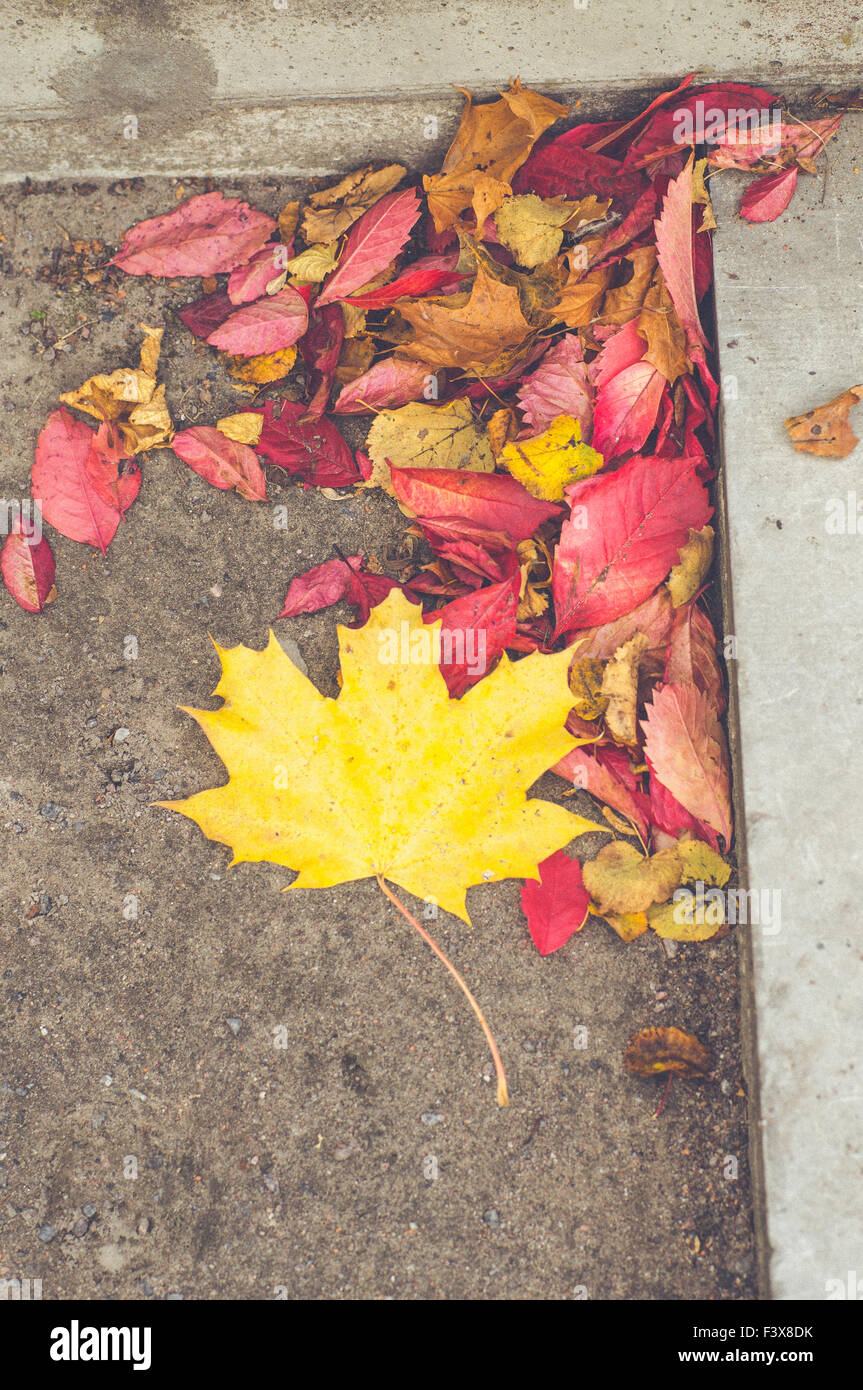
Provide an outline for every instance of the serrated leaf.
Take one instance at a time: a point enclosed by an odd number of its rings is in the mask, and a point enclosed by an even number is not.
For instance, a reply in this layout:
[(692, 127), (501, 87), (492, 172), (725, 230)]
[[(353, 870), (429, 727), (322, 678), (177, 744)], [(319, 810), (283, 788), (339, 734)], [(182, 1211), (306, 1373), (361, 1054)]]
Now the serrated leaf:
[(534, 497), (551, 501), (562, 501), (567, 487), (577, 481), (589, 477), (603, 467), (603, 455), (581, 441), (581, 428), (577, 419), (568, 415), (560, 415), (540, 435), (506, 444), (501, 451), (499, 460), (508, 470)]

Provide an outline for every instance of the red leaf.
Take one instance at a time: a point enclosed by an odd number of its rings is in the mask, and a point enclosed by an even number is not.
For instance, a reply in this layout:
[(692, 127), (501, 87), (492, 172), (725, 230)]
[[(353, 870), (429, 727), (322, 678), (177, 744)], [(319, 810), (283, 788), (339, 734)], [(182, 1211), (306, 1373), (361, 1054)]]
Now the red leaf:
[(669, 460), (636, 456), (614, 473), (596, 475), (566, 490), (573, 509), (571, 517), (564, 524), (554, 560), (553, 593), (557, 622), (556, 633), (607, 623), (630, 610), (649, 596), (677, 561), (679, 549), (687, 539), (690, 526), (700, 530), (712, 513), (705, 488), (694, 473), (698, 460), (692, 457)]
[(439, 383), (443, 373), (428, 364), (389, 357), (377, 362), (343, 388), (333, 407), (334, 413), (352, 414), (363, 413), (398, 407), (421, 398), (431, 377), (437, 376)]
[(677, 839), (683, 831), (691, 832), (698, 838), (708, 843), (718, 852), (719, 844), (716, 832), (707, 825), (691, 815), (659, 780), (655, 774), (649, 777), (649, 800), (651, 827)]
[(268, 400), (264, 407), (264, 423), (257, 449), (268, 460), (304, 482), (319, 486), (349, 486), (362, 480), (362, 471), (351, 450), (330, 420), (326, 418), (304, 422), (306, 408), (302, 403), (283, 401), (280, 417), (274, 416), (274, 403)]
[(362, 568), (362, 555), (352, 555), (344, 559), (336, 558), (318, 565), (291, 581), (279, 619), (318, 611), (344, 599), (358, 608), (353, 626), (362, 626), (368, 620), (370, 609), (380, 603), (394, 587), (399, 587), (395, 581), (384, 576), (367, 573)]
[(318, 307), (337, 299), (343, 299), (362, 286), (367, 284), (390, 265), (403, 248), (420, 213), (420, 202), (417, 189), (412, 188), (389, 193), (366, 211), (350, 230), (338, 266), (325, 283), (317, 302)]
[(193, 197), (167, 214), (142, 221), (127, 232), (122, 246), (112, 262), (131, 275), (178, 276), (207, 276), (229, 271), (246, 262), (269, 238), (276, 227), (274, 219), (238, 199), (226, 198), (218, 191)]
[(346, 301), (363, 310), (373, 310), (387, 307), (399, 298), (411, 296), (416, 297), (428, 295), (434, 291), (440, 292), (458, 285), (464, 277), (456, 272), (442, 269), (421, 269), (411, 268), (394, 281), (378, 289), (359, 296), (351, 297)]
[(309, 328), (299, 343), (300, 352), (308, 370), (308, 385), (309, 402), (306, 413), (309, 418), (315, 419), (321, 416), (325, 411), (344, 339), (344, 318), (339, 304), (333, 304), (312, 312)]
[(252, 356), (270, 353), (293, 344), (305, 333), (308, 325), (308, 309), (304, 298), (294, 288), (287, 286), (276, 294), (260, 299), (233, 312), (206, 340), (211, 345), (235, 355)]
[(692, 237), (692, 222), (693, 162), (691, 157), (680, 175), (671, 181), (664, 199), (662, 213), (655, 223), (656, 242), (658, 258), (675, 310), (686, 335), (688, 355), (692, 361), (704, 358), (704, 350), (708, 345), (699, 318), (693, 268)]
[(216, 291), (210, 294), (205, 294), (177, 311), (178, 316), (185, 325), (196, 337), (205, 338), (222, 324), (234, 311), (234, 307), (226, 291)]
[(724, 732), (709, 698), (692, 685), (671, 684), (658, 687), (646, 709), (646, 719), (641, 722), (645, 737), (645, 752), (651, 771), (691, 815), (714, 829), (730, 845), (732, 835), (729, 762)]
[(49, 543), (43, 536), (36, 540), (32, 522), (18, 517), (0, 552), (0, 569), (6, 588), (19, 605), (28, 612), (39, 613), (56, 595), (54, 588), (55, 562)]
[(526, 880), (521, 891), (521, 902), (531, 936), (540, 954), (545, 956), (562, 947), (571, 936), (583, 927), (588, 914), (590, 896), (583, 883), (581, 866), (578, 860), (570, 857), (565, 850), (559, 850), (539, 864), (540, 881)]
[(741, 216), (751, 222), (773, 222), (788, 206), (795, 191), (798, 175), (798, 166), (793, 164), (790, 168), (758, 179), (748, 186), (742, 197), (740, 208)]
[(266, 499), (266, 478), (255, 452), (250, 446), (230, 439), (213, 427), (196, 426), (174, 435), (171, 446), (175, 453), (197, 473), (217, 488), (224, 490), (234, 489), (245, 499), (253, 501)]
[(465, 517), (473, 523), (492, 530), (507, 532), (515, 542), (529, 538), (542, 522), (560, 514), (557, 504), (536, 500), (512, 476), (464, 471), (390, 468), (396, 498), (422, 519)]
[(665, 376), (650, 363), (642, 360), (624, 369), (598, 390), (594, 413), (593, 447), (603, 455), (607, 462), (642, 447), (655, 426), (660, 405), (667, 383)]
[(650, 803), (644, 793), (626, 786), (613, 767), (606, 764), (582, 747), (574, 749), (555, 765), (551, 770), (586, 791), (630, 820), (637, 828), (643, 839), (647, 837), (650, 818)]
[(593, 389), (589, 381), (580, 338), (577, 333), (568, 333), (546, 352), (533, 374), (524, 381), (517, 393), (519, 406), (528, 425), (537, 433), (542, 433), (559, 414), (567, 414), (577, 419), (581, 427), (581, 439), (590, 443), (593, 424)]
[[(75, 419), (64, 407), (51, 413), (38, 438), (31, 480), (31, 492), (40, 503), (43, 516), (51, 526), (70, 539), (96, 546), (105, 554), (121, 519), (140, 489), (140, 472), (136, 470), (119, 476), (117, 464), (98, 452), (94, 434), (87, 425)], [(107, 488), (116, 485), (116, 492), (112, 498)]]
[(426, 623), (441, 621), (441, 654), (440, 669), (452, 697), (460, 697), (486, 673), (515, 635), (516, 622), (520, 585), (520, 572), (517, 567), (512, 577), (500, 583), (491, 585), (456, 599), (439, 610), (423, 615)]
[(284, 253), (288, 250), (283, 243), (273, 243), (265, 246), (245, 264), (236, 268), (230, 275), (227, 288), (228, 297), (234, 306), (254, 301), (267, 293), (267, 286), (273, 281), (278, 279), (286, 267), (288, 256)]

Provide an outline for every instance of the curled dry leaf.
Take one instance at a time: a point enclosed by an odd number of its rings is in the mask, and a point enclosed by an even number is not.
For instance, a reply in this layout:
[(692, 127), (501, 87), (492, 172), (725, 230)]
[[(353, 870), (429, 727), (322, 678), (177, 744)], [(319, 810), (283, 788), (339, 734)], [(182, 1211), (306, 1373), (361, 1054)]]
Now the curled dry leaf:
[(849, 419), (850, 410), (863, 398), (863, 385), (855, 385), (828, 402), (796, 417), (790, 417), (784, 422), (795, 449), (823, 457), (840, 458), (848, 457), (859, 441), (850, 428)]
[(689, 538), (680, 549), (678, 563), (672, 567), (668, 577), (667, 584), (673, 605), (677, 608), (686, 603), (699, 592), (712, 562), (714, 537), (714, 529), (707, 525), (698, 530), (690, 529)]
[(301, 233), (306, 244), (333, 242), (341, 236), (376, 202), (394, 189), (406, 173), (405, 167), (398, 164), (377, 167), (373, 164), (368, 164), (344, 177), (338, 184), (310, 195), (302, 216)]
[(637, 632), (626, 642), (620, 646), (606, 665), (603, 674), (601, 692), (605, 704), (604, 717), (607, 728), (617, 744), (635, 745), (638, 737), (636, 714), (638, 699), (639, 666), (642, 658), (649, 646), (649, 638), (643, 633)]
[(712, 1056), (708, 1048), (695, 1037), (675, 1027), (646, 1028), (631, 1037), (626, 1046), (623, 1060), (626, 1070), (635, 1076), (646, 1077), (665, 1072), (671, 1072), (687, 1077), (705, 1077), (712, 1067)]

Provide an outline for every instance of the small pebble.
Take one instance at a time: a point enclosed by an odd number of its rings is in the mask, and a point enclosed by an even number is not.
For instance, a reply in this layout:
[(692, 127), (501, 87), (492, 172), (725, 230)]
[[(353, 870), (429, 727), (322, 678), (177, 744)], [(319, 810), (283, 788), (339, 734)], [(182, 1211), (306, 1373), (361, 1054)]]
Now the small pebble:
[(228, 1018), (226, 1021), (227, 1025), (235, 1036), (239, 1035), (242, 1025), (242, 1020), (238, 1018)]
[(353, 1146), (349, 1145), (345, 1145), (337, 1147), (334, 1154), (335, 1161), (344, 1161), (350, 1158), (354, 1152)]
[(92, 1203), (86, 1203), (81, 1208), (83, 1215), (91, 1220), (97, 1214), (97, 1207)]
[(39, 1228), (38, 1234), (38, 1238), (45, 1243), (48, 1243), (54, 1239), (56, 1235), (56, 1230), (51, 1224), (45, 1224)]
[(113, 740), (115, 743), (124, 742), (130, 737), (130, 730), (126, 727), (120, 727), (115, 732)]
[(498, 1228), (502, 1222), (498, 1211), (492, 1208), (483, 1212), (482, 1218), (485, 1224), (492, 1228)]
[(445, 1118), (443, 1114), (439, 1112), (426, 1112), (422, 1114), (421, 1119), (424, 1124), (432, 1126), (441, 1123)]
[(89, 1221), (84, 1217), (80, 1217), (75, 1222), (72, 1228), (72, 1235), (78, 1238), (85, 1236), (89, 1229)]

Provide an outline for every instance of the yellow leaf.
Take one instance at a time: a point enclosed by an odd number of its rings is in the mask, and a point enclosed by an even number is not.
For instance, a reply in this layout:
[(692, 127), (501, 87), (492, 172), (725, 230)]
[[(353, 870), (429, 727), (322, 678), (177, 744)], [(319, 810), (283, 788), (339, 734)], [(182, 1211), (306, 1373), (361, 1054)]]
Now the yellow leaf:
[(494, 221), (500, 240), (512, 253), (518, 263), (527, 268), (532, 268), (557, 255), (563, 241), (563, 228), (574, 212), (574, 205), (550, 201), (545, 201), (534, 194), (524, 194), (506, 199), (494, 215)]
[(289, 373), (294, 364), (297, 354), (297, 348), (292, 345), (270, 353), (248, 357), (238, 356), (223, 353), (219, 354), (223, 361), (229, 374), (239, 380), (260, 385), (281, 379)]
[(683, 866), (682, 882), (693, 883), (701, 881), (708, 884), (724, 887), (731, 874), (731, 868), (711, 846), (695, 839), (680, 839), (677, 847)]
[(470, 402), (462, 399), (440, 406), (417, 402), (392, 410), (383, 410), (376, 417), (366, 440), (366, 450), (373, 463), (373, 471), (365, 487), (379, 486), (394, 496), (387, 460), (397, 467), (465, 470), (491, 473), (494, 469), (494, 460), (487, 436), (475, 419)]
[(552, 501), (563, 501), (566, 487), (577, 480), (591, 476), (602, 467), (604, 460), (602, 455), (581, 440), (581, 430), (579, 422), (571, 416), (559, 415), (543, 433), (531, 439), (509, 443), (501, 451), (500, 460), (514, 477), (536, 498)]
[[(724, 913), (718, 910), (698, 912), (695, 895), (688, 895), (675, 901), (649, 907), (647, 911), (648, 924), (661, 938), (683, 942), (704, 941), (715, 935), (724, 920)], [(708, 909), (714, 905), (708, 904)]]
[(679, 552), (679, 562), (671, 569), (667, 582), (673, 605), (676, 608), (687, 602), (698, 592), (711, 565), (713, 553), (714, 529), (706, 524), (701, 530), (689, 529), (689, 538)]
[(291, 284), (320, 283), (334, 269), (338, 259), (336, 252), (336, 243), (311, 245), (287, 262), (285, 268), (291, 279)]
[(138, 405), (131, 411), (127, 421), (120, 421), (119, 425), (127, 445), (136, 453), (148, 448), (166, 443), (172, 436), (173, 429), (165, 398), (165, 385), (158, 385), (149, 400)]
[(248, 411), (225, 417), (217, 421), (216, 428), (226, 437), (232, 440), (252, 446), (258, 442), (263, 427), (264, 417), (260, 412)]
[(141, 322), (138, 326), (145, 332), (145, 338), (140, 351), (140, 367), (142, 371), (155, 378), (160, 354), (164, 329), (151, 327)]
[[(421, 610), (394, 589), (359, 631), (338, 627), (343, 688), (338, 699), (324, 698), (286, 655), (273, 634), (263, 652), (240, 647), (219, 651), (224, 671), (215, 692), (226, 701), (218, 711), (190, 710), (231, 774), (228, 783), (164, 805), (193, 819), (209, 838), (232, 847), (234, 863), (266, 860), (299, 872), (291, 889), (320, 888), (377, 875), (467, 921), (466, 888), (507, 877), (538, 877), (538, 864), (580, 834), (602, 828), (551, 803), (525, 797), (533, 780), (574, 746), (564, 727), (571, 702), (566, 675), (570, 653), (533, 654), (513, 664), (504, 655), (497, 669), (458, 700), (450, 699), (440, 670), (432, 658), (434, 625), (423, 624)], [(399, 660), (405, 638), (412, 660)]]
[(664, 901), (680, 883), (682, 867), (677, 848), (664, 849), (649, 857), (645, 857), (633, 846), (623, 841), (616, 841), (604, 847), (594, 859), (583, 865), (583, 881), (603, 916), (608, 911), (615, 913), (636, 913), (645, 911), (654, 903)]
[(630, 639), (618, 647), (613, 656), (605, 665), (601, 690), (606, 703), (605, 722), (616, 743), (633, 746), (637, 741), (636, 711), (638, 700), (638, 685), (639, 667), (642, 657), (650, 645), (650, 640), (644, 633), (636, 632)]
[(615, 914), (605, 913), (603, 918), (617, 933), (623, 941), (628, 942), (636, 939), (648, 930), (648, 921), (647, 914), (643, 912), (632, 913)]

